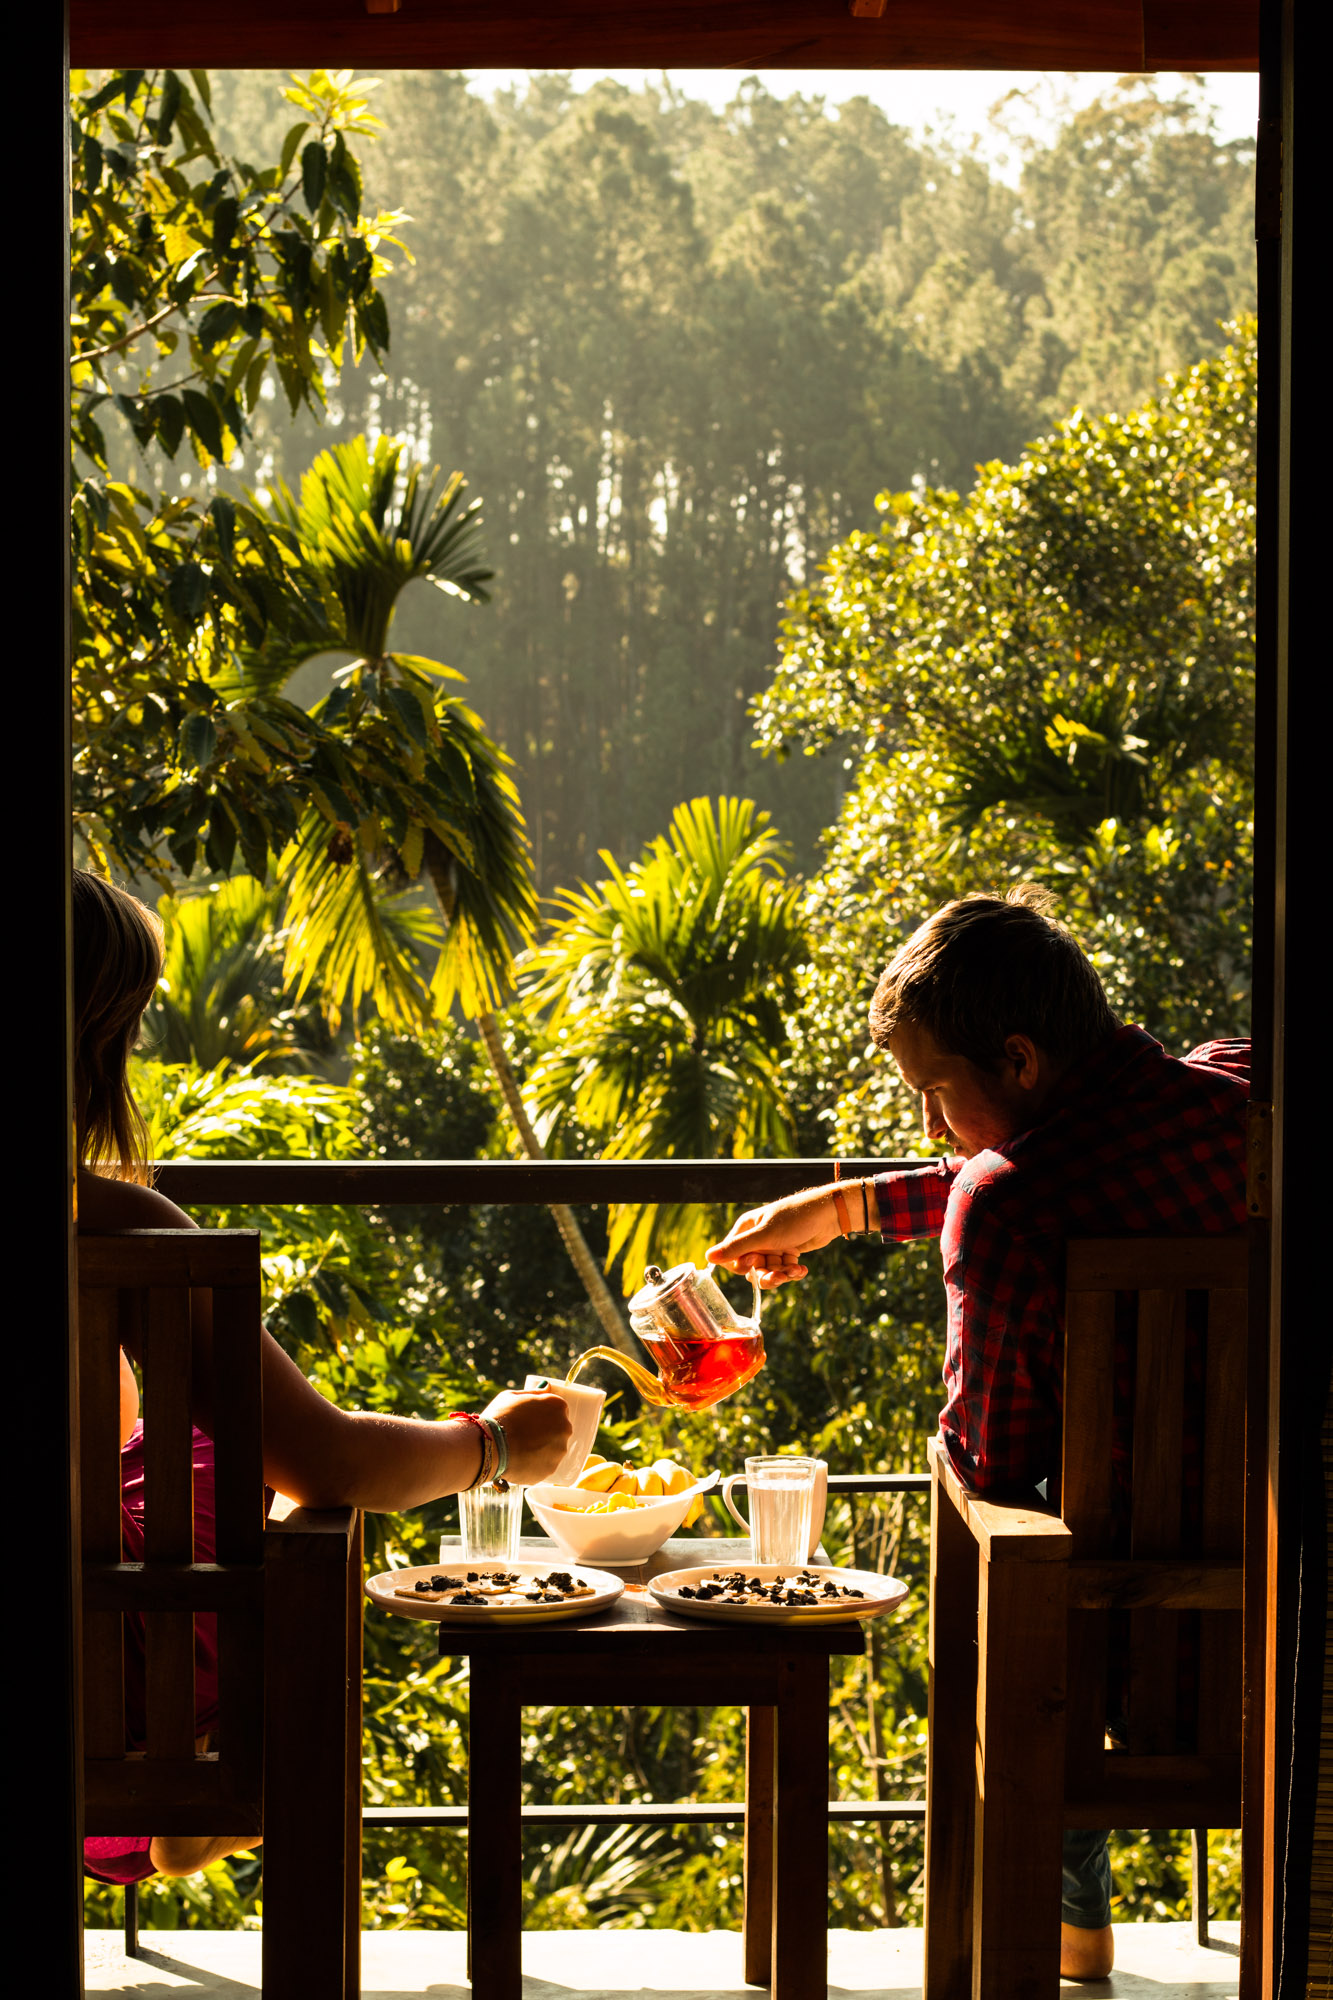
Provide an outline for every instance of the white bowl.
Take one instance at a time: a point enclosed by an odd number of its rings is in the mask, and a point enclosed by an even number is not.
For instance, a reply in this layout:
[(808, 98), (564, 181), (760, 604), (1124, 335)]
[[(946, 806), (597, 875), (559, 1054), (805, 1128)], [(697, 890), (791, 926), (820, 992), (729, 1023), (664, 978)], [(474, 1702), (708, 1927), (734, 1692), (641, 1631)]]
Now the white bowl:
[(565, 1553), (580, 1562), (638, 1563), (653, 1555), (682, 1524), (695, 1498), (715, 1485), (719, 1474), (715, 1471), (677, 1494), (636, 1498), (634, 1508), (594, 1514), (586, 1511), (601, 1495), (578, 1488), (545, 1483), (525, 1489), (528, 1503), (537, 1521)]

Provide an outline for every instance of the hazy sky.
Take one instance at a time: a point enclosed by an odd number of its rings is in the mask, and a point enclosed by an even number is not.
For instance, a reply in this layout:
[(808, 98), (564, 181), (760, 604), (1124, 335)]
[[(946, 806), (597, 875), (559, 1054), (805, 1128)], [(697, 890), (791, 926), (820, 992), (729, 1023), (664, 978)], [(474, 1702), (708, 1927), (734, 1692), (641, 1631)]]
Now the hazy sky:
[[(914, 70), (778, 70), (758, 73), (773, 95), (822, 95), (833, 104), (858, 95), (870, 96), (892, 120), (920, 132), (950, 126), (956, 142), (972, 141), (1003, 170), (1006, 149), (1003, 125), (1041, 138), (1065, 116), (1116, 83), (1110, 73)], [(1177, 87), (1194, 92), (1214, 111), (1219, 139), (1253, 136), (1257, 113), (1258, 75), (1217, 73), (1198, 80), (1161, 73), (1155, 80), (1163, 93)], [(719, 107), (729, 101), (745, 72), (733, 69), (669, 71), (672, 84), (686, 95), (700, 97)], [(603, 76), (611, 76), (632, 87), (661, 80), (662, 71), (574, 70), (574, 87), (584, 89)], [(523, 81), (524, 71), (479, 70), (467, 72), (479, 94)], [(1008, 95), (1010, 99), (1001, 126), (991, 122), (990, 110)], [(1011, 94), (1020, 92), (1026, 101), (1020, 104)]]

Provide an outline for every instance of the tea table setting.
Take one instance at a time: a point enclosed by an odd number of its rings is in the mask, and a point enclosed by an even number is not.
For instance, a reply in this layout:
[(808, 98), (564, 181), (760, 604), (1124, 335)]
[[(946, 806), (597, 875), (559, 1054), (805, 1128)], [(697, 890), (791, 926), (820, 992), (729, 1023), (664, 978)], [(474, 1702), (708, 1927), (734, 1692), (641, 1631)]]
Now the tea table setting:
[[(474, 1990), (490, 2000), (522, 2000), (521, 1710), (525, 1705), (744, 1707), (747, 1720), (743, 1948), (746, 1983), (771, 1986), (776, 2000), (814, 2000), (827, 1992), (828, 1677), (830, 1659), (865, 1652), (864, 1622), (893, 1615), (908, 1593), (899, 1579), (832, 1565), (820, 1543), (827, 1499), (827, 1465), (791, 1452), (747, 1458), (742, 1472), (693, 1474), (673, 1460), (618, 1465), (594, 1452), (605, 1392), (575, 1380), (585, 1355), (562, 1381), (530, 1375), (524, 1387), (557, 1389), (570, 1403), (570, 1447), (551, 1479), (529, 1489), (506, 1486), (503, 1472), (459, 1496), (461, 1538), (442, 1541), (438, 1564), (388, 1571), (367, 1580), (367, 1596), (380, 1611), (439, 1624), (439, 1653), (470, 1659), (468, 1830), (469, 1968)], [(687, 1265), (665, 1274), (651, 1266), (631, 1305), (631, 1325), (660, 1367), (658, 1377), (610, 1350), (597, 1352), (630, 1372), (645, 1399), (678, 1407), (707, 1408), (757, 1373), (764, 1360), (758, 1317), (738, 1319), (710, 1273)], [(741, 1533), (709, 1538), (676, 1532), (697, 1519), (720, 1482), (720, 1496)], [(524, 1500), (544, 1535), (521, 1535)], [(748, 1519), (736, 1500), (742, 1486), (748, 1496)]]

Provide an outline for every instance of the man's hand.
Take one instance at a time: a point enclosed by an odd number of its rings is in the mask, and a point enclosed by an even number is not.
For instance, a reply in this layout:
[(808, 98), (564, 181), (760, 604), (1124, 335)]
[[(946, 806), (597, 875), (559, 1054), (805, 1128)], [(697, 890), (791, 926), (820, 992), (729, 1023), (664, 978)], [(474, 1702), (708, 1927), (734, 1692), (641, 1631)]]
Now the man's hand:
[(572, 1434), (568, 1403), (554, 1391), (502, 1391), (486, 1406), (485, 1415), (503, 1424), (510, 1453), (505, 1478), (514, 1485), (532, 1486), (550, 1477), (569, 1448)]
[(709, 1248), (706, 1254), (710, 1263), (718, 1263), (739, 1274), (755, 1274), (762, 1289), (772, 1289), (808, 1274), (804, 1256), (836, 1239), (841, 1232), (830, 1186), (800, 1192), (741, 1215), (722, 1242)]

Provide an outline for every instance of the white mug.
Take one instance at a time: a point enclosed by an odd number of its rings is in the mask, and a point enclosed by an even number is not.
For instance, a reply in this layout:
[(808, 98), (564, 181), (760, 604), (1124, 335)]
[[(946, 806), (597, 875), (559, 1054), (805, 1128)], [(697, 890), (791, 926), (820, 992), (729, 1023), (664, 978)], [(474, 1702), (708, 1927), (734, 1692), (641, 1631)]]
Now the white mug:
[[(814, 1489), (811, 1498), (810, 1530), (807, 1561), (813, 1560), (819, 1545), (826, 1514), (828, 1486), (828, 1467), (826, 1461), (814, 1461), (816, 1468)], [(746, 1473), (729, 1476), (723, 1483), (722, 1496), (726, 1507), (738, 1525), (749, 1535), (751, 1525), (740, 1512), (732, 1497), (734, 1487), (747, 1484)]]
[(563, 1397), (568, 1406), (572, 1430), (571, 1443), (565, 1455), (549, 1478), (549, 1484), (570, 1485), (583, 1469), (594, 1444), (607, 1393), (586, 1384), (555, 1380), (544, 1376), (528, 1375), (524, 1383), (525, 1391), (549, 1390)]

